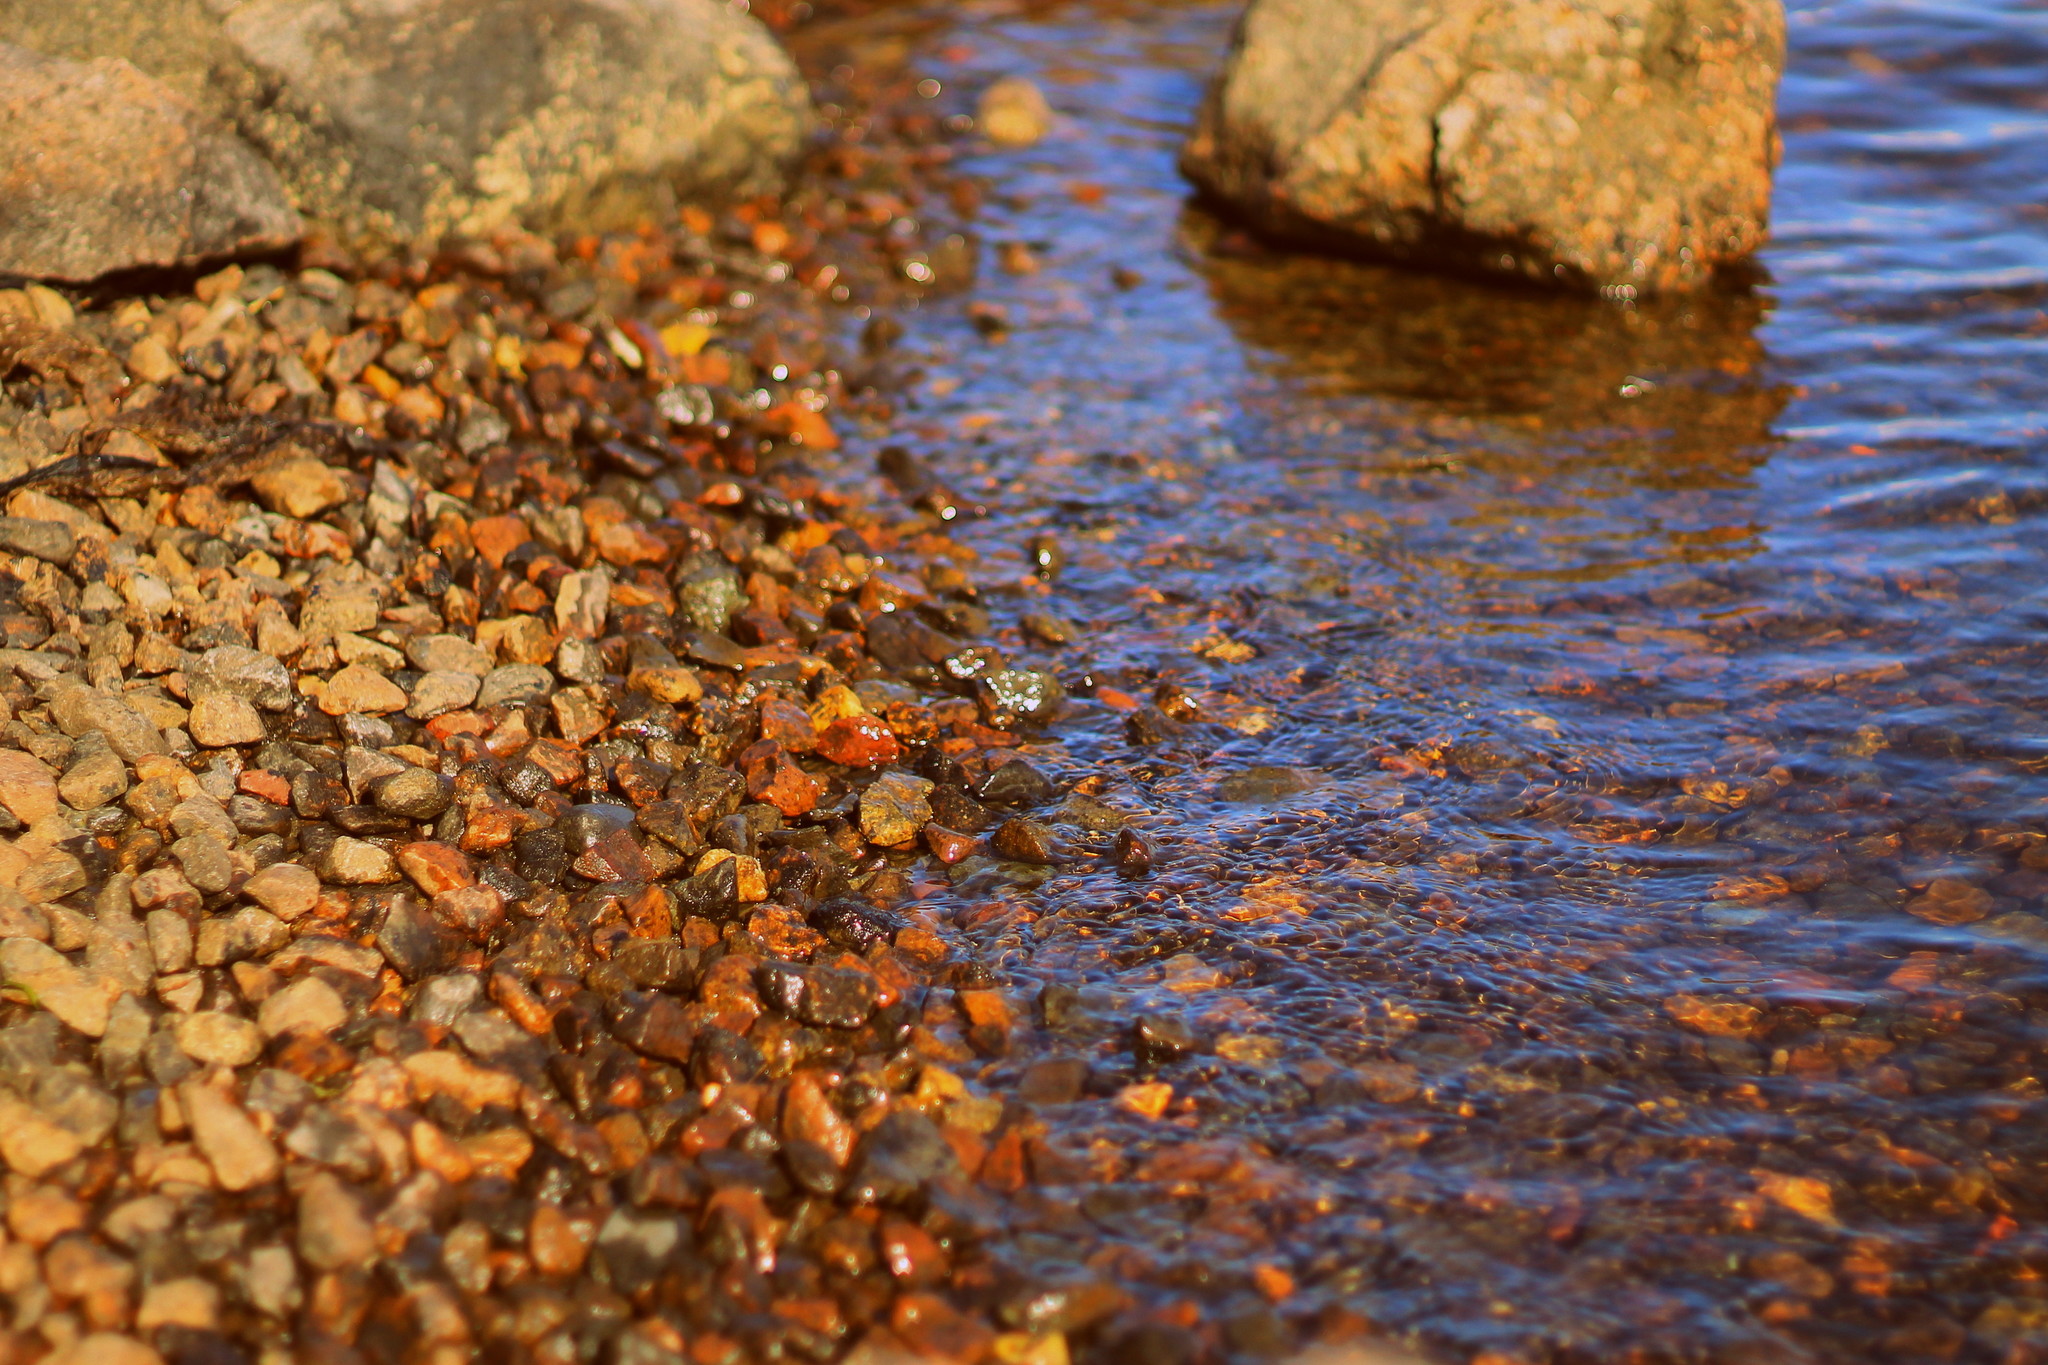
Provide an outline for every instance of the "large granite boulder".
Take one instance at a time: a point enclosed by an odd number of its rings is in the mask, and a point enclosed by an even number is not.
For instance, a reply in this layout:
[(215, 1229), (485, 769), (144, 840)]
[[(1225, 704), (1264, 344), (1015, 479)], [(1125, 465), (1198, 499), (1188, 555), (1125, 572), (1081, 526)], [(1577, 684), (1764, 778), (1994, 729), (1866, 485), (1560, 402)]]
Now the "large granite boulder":
[(284, 247), (297, 239), (301, 227), (276, 173), (232, 131), (211, 121), (174, 91), (122, 60), (65, 61), (0, 43), (0, 273), (80, 282), (126, 268), (189, 264), (212, 257)]
[(127, 58), (231, 124), (276, 167), (300, 210), (352, 242), (391, 242), (485, 235), (514, 223), (546, 230), (604, 229), (670, 210), (678, 197), (756, 193), (778, 187), (812, 124), (807, 91), (792, 62), (762, 24), (716, 0), (90, 0), (0, 0), (0, 28), (11, 40), (55, 56)]
[(1252, 0), (1181, 158), (1184, 171), (1203, 189), (1273, 233), (1431, 265), (1614, 291), (1685, 289), (1706, 281), (1716, 265), (1747, 255), (1763, 239), (1778, 148), (1774, 95), (1785, 56), (1785, 22), (1780, 0)]

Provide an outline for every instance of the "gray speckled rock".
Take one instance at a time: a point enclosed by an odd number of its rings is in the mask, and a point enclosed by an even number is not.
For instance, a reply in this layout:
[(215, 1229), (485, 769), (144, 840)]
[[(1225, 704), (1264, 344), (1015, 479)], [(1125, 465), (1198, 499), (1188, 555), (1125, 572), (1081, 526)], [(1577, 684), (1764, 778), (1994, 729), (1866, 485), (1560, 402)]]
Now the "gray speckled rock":
[(1615, 290), (1690, 288), (1706, 281), (1716, 264), (1745, 256), (1763, 239), (1778, 145), (1774, 99), (1786, 47), (1781, 0), (1253, 0), (1182, 156), (1184, 172), (1266, 230), (1426, 264)]
[[(297, 239), (301, 227), (276, 173), (227, 126), (219, 125), (167, 86), (121, 60), (67, 61), (0, 43), (0, 237), (0, 273), (82, 281), (116, 270), (184, 263), (242, 251), (275, 249)], [(50, 560), (68, 556), (69, 531), (61, 527), (35, 539), (37, 524), (7, 519), (28, 542), (14, 547)], [(0, 6), (0, 33), (15, 35), (5, 6)]]
[(301, 211), (360, 241), (485, 235), (516, 221), (543, 228), (600, 228), (623, 224), (673, 202), (675, 194), (754, 193), (776, 187), (807, 136), (811, 115), (806, 89), (793, 64), (760, 22), (712, 0), (198, 0), (0, 0), (0, 31), (37, 50), (69, 56), (124, 56), (234, 124), (278, 169)]

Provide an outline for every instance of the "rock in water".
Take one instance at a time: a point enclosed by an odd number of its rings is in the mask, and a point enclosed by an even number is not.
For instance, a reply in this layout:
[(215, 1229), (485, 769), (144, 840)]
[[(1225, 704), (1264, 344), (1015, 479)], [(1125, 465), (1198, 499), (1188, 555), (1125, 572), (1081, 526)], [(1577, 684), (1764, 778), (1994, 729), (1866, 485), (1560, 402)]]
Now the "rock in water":
[(1773, 108), (1786, 46), (1781, 0), (1254, 0), (1181, 156), (1184, 173), (1267, 231), (1419, 263), (1618, 291), (1692, 288), (1763, 241), (1779, 141)]
[(276, 167), (301, 211), (360, 243), (484, 235), (518, 222), (541, 229), (606, 230), (671, 205), (678, 194), (752, 194), (776, 188), (808, 136), (811, 105), (797, 68), (758, 21), (714, 0), (212, 0), (12, 0), (6, 7), (11, 40), (56, 56), (123, 56), (234, 124)]
[(65, 61), (0, 43), (0, 273), (83, 281), (117, 270), (180, 264), (233, 253), (280, 248), (298, 239), (301, 225), (275, 172), (232, 131), (213, 122), (167, 86), (121, 60)]

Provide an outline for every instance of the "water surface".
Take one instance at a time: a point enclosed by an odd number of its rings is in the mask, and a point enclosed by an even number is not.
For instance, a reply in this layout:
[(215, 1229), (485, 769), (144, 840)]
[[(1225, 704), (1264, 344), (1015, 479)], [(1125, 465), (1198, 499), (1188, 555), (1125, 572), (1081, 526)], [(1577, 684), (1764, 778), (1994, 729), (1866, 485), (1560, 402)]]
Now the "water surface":
[[(1453, 1360), (2028, 1361), (2048, 1355), (2048, 1128), (2039, 1068), (2048, 1030), (2048, 459), (2048, 8), (1874, 2), (1794, 6), (1773, 239), (1754, 286), (1628, 308), (1269, 251), (1189, 202), (1172, 158), (1233, 17), (1220, 5), (970, 6), (896, 41), (948, 110), (998, 74), (1038, 79), (1061, 118), (1039, 147), (981, 155), (983, 275), (971, 298), (1007, 324), (992, 339), (956, 297), (913, 316), (906, 344), (926, 369), (894, 431), (998, 512), (963, 531), (999, 624), (1047, 610), (1082, 625), (1073, 647), (1011, 646), (1054, 665), (1081, 696), (1043, 761), (1068, 777), (1111, 772), (1101, 795), (1159, 840), (1160, 873), (1144, 884), (1082, 870), (1026, 888), (987, 868), (926, 894), (1019, 983), (1087, 984), (1084, 1007), (1115, 1023), (1144, 1008), (1191, 1021), (1204, 1050), (1171, 1066), (1139, 1066), (1114, 1032), (1072, 1031), (1093, 1096), (1046, 1116), (1098, 1182), (1079, 1210), (1048, 1208), (1003, 1253), (1035, 1273), (1099, 1275), (1203, 1307), (1209, 1349), (1250, 1359), (1351, 1315)], [(1115, 1105), (1119, 1086), (1157, 1078), (1175, 1086), (1167, 1116), (1148, 1121)], [(1126, 711), (1161, 689), (1180, 726), (1135, 744)], [(1067, 564), (1049, 583), (1031, 575), (1025, 545), (1056, 536)], [(1002, 243), (1024, 244), (1038, 269), (1003, 272)]]

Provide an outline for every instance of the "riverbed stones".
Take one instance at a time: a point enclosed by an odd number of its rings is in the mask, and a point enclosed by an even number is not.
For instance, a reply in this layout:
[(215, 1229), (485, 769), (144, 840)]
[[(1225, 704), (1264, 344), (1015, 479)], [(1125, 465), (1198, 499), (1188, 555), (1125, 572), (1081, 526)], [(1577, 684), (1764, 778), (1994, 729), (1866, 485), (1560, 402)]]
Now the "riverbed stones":
[(1774, 99), (1785, 52), (1785, 20), (1780, 0), (1454, 0), (1252, 0), (1183, 152), (1182, 168), (1203, 190), (1270, 233), (1431, 266), (1620, 292), (1698, 288), (1724, 263), (1749, 255), (1763, 240), (1778, 149)]
[(225, 1190), (243, 1191), (265, 1184), (276, 1178), (282, 1168), (275, 1148), (238, 1102), (205, 1077), (195, 1077), (178, 1085), (177, 1094), (198, 1150), (212, 1167), (215, 1181)]
[(266, 733), (261, 715), (249, 701), (227, 692), (217, 691), (195, 697), (190, 710), (186, 727), (193, 741), (204, 747), (218, 748), (261, 742)]
[(310, 457), (286, 459), (261, 471), (251, 478), (250, 486), (271, 511), (297, 519), (310, 518), (349, 499), (351, 492), (348, 485), (337, 472), (321, 461)]
[(0, 549), (58, 564), (67, 563), (76, 551), (76, 539), (70, 527), (60, 521), (0, 515)]
[(175, 1033), (179, 1046), (193, 1060), (203, 1064), (236, 1067), (247, 1065), (261, 1055), (264, 1042), (263, 1032), (249, 1020), (214, 1010), (202, 1010), (182, 1017), (176, 1022)]
[(295, 699), (288, 670), (284, 664), (271, 655), (247, 647), (224, 645), (208, 649), (185, 670), (187, 687), (195, 698), (212, 693), (223, 693), (243, 699), (264, 710), (277, 711), (289, 708)]
[(364, 665), (350, 664), (337, 671), (321, 695), (320, 706), (327, 714), (335, 716), (362, 713), (376, 715), (402, 710), (410, 703), (406, 693), (383, 675)]
[(994, 82), (983, 93), (978, 103), (977, 122), (984, 136), (1001, 148), (1018, 148), (1029, 146), (1041, 140), (1050, 129), (1052, 113), (1044, 94), (1034, 82), (1022, 77), (1007, 77)]
[(0, 750), (0, 803), (22, 824), (34, 824), (55, 813), (59, 806), (59, 784), (50, 767), (34, 756), (17, 750)]
[(243, 893), (281, 920), (292, 920), (312, 909), (318, 900), (320, 889), (318, 876), (311, 870), (295, 863), (277, 863), (254, 874), (243, 884)]
[(18, 0), (14, 39), (58, 56), (122, 56), (182, 90), (241, 131), (274, 165), (300, 210), (354, 240), (406, 241), (447, 236), (483, 237), (517, 223), (584, 230), (613, 226), (673, 204), (677, 195), (774, 190), (802, 146), (812, 119), (805, 87), (794, 66), (756, 19), (714, 0), (514, 0), (479, 8), (462, 0), (396, 0), (371, 6), (295, 0), (218, 7), (193, 0), (107, 0), (86, 8), (48, 0)]
[[(300, 222), (276, 174), (244, 141), (172, 89), (125, 61), (102, 57), (79, 62), (9, 44), (0, 44), (0, 182), (7, 186), (6, 213), (0, 217), (0, 273), (83, 282), (117, 270), (195, 262), (204, 258), (283, 247), (300, 236)], [(56, 532), (46, 532), (23, 551), (47, 558), (59, 547)]]
[(858, 805), (862, 834), (872, 843), (892, 847), (907, 845), (916, 839), (919, 831), (933, 816), (927, 797), (936, 784), (927, 779), (898, 771), (884, 771), (862, 794)]

